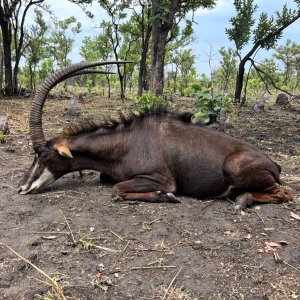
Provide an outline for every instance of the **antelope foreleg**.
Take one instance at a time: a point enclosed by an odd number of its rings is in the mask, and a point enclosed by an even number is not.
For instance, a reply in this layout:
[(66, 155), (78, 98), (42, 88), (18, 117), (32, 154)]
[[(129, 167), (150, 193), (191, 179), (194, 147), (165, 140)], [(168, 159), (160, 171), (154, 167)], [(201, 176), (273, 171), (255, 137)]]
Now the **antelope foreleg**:
[(165, 202), (180, 203), (180, 201), (173, 195), (174, 189), (163, 186), (161, 184), (151, 180), (143, 178), (135, 178), (130, 180), (118, 183), (119, 184), (114, 185), (113, 190), (113, 199), (120, 200), (138, 201), (153, 202)]

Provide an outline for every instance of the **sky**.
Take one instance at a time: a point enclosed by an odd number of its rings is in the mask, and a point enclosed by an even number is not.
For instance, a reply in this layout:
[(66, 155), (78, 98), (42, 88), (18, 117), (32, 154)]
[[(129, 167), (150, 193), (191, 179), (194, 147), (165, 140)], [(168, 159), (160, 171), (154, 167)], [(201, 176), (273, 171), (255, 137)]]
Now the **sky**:
[[(194, 19), (197, 24), (194, 24), (195, 40), (190, 46), (193, 49), (196, 56), (196, 68), (199, 73), (209, 74), (209, 66), (208, 61), (209, 53), (212, 52), (212, 67), (215, 68), (219, 66), (220, 58), (218, 51), (222, 46), (234, 48), (234, 44), (229, 41), (224, 29), (230, 27), (229, 19), (235, 15), (233, 0), (217, 0), (217, 4), (215, 8), (211, 10), (203, 9), (199, 9), (195, 12)], [(96, 1), (93, 5), (87, 8), (96, 16), (91, 21), (77, 5), (71, 3), (66, 0), (46, 0), (45, 2), (51, 6), (51, 9), (59, 19), (64, 19), (71, 16), (75, 16), (77, 20), (82, 23), (82, 32), (76, 38), (70, 58), (74, 63), (82, 60), (79, 54), (82, 43), (82, 39), (86, 36), (90, 36), (97, 35), (99, 31), (96, 26), (105, 18), (105, 13)], [(282, 6), (287, 3), (288, 7), (295, 9), (296, 6), (293, 0), (280, 1), (282, 0), (255, 0), (259, 7), (256, 14), (257, 18), (261, 12), (265, 12), (271, 15), (276, 11), (281, 11)], [(283, 36), (278, 45), (286, 44), (287, 38), (300, 44), (300, 19), (283, 31)], [(259, 50), (255, 60), (260, 61), (272, 55), (272, 51)], [(250, 44), (246, 50), (250, 50)]]

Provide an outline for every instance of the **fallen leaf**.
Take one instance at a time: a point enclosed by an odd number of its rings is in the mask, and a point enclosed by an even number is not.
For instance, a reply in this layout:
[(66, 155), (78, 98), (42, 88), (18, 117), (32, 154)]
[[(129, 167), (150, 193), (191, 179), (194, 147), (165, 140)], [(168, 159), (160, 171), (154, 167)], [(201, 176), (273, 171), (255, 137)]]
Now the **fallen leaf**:
[(273, 251), (277, 251), (277, 248), (281, 247), (281, 245), (275, 242), (265, 242), (265, 243), (267, 250), (275, 252)]
[(42, 237), (43, 239), (50, 240), (57, 238), (57, 236), (46, 236)]
[(300, 220), (300, 216), (292, 212), (290, 214), (291, 217), (297, 220)]
[(245, 236), (245, 239), (248, 240), (252, 238), (252, 235), (251, 234), (247, 234), (249, 235)]
[(99, 272), (103, 272), (105, 269), (105, 268), (104, 264), (100, 263), (98, 266), (98, 268)]
[(278, 242), (280, 243), (278, 244), (283, 245), (288, 245), (288, 242), (283, 240)]

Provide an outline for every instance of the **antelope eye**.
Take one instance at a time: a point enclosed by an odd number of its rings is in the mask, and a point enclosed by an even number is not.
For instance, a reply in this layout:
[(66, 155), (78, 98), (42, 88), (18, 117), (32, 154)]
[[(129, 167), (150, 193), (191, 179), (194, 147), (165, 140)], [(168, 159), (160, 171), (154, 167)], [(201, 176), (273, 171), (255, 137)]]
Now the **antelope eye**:
[(36, 152), (38, 158), (45, 159), (48, 155), (49, 151), (48, 148), (44, 147), (39, 147)]

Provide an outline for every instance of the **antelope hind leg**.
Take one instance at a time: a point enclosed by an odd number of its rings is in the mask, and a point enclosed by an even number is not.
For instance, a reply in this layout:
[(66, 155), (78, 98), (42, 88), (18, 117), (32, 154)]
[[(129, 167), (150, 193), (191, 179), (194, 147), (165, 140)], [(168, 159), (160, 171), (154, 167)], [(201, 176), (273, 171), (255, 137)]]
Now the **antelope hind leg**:
[(236, 201), (234, 209), (238, 211), (244, 210), (246, 208), (254, 203), (279, 203), (292, 201), (292, 197), (291, 193), (287, 191), (282, 187), (278, 186), (274, 186), (273, 188), (267, 191), (263, 192), (247, 192), (240, 195), (236, 198)]

